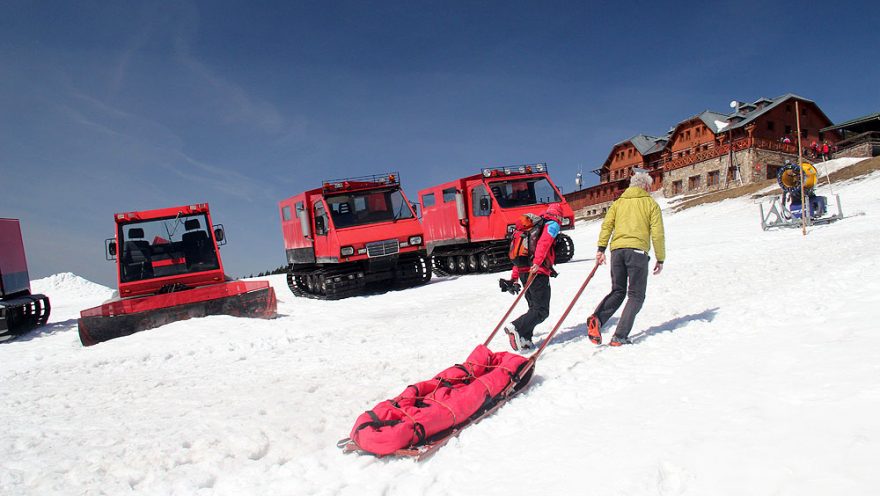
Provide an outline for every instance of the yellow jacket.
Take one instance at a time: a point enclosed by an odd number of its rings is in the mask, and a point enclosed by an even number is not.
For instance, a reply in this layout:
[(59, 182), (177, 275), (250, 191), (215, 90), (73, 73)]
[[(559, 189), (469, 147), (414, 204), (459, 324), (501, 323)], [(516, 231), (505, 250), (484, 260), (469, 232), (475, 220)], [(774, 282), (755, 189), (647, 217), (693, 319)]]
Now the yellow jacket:
[(611, 236), (611, 250), (623, 248), (631, 248), (649, 252), (652, 241), (657, 262), (663, 262), (665, 258), (665, 245), (664, 230), (661, 211), (655, 200), (644, 190), (638, 187), (629, 187), (624, 192), (610, 207), (605, 216), (598, 241), (599, 250), (603, 252)]

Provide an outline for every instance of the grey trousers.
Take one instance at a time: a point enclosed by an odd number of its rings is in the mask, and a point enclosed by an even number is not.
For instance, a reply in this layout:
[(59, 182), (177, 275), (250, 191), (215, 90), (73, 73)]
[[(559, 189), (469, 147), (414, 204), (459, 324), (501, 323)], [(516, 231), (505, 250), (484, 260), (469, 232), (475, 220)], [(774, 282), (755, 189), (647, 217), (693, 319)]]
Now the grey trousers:
[(635, 318), (643, 304), (645, 297), (650, 256), (640, 250), (625, 248), (611, 251), (610, 262), (612, 290), (598, 305), (594, 313), (601, 325), (608, 321), (621, 305), (626, 296), (627, 301), (614, 334), (617, 338), (627, 338), (632, 328)]

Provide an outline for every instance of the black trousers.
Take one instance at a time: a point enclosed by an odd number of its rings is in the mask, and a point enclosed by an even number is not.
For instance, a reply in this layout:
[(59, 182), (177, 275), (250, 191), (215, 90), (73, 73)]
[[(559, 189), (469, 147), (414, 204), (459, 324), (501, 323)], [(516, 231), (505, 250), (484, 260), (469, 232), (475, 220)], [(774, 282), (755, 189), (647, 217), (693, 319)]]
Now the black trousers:
[[(513, 321), (512, 322), (515, 327), (518, 334), (523, 338), (531, 340), (533, 336), (534, 328), (549, 316), (549, 307), (551, 295), (551, 290), (549, 282), (549, 276), (541, 274), (537, 274), (525, 294), (525, 298), (528, 304), (528, 311)], [(521, 284), (525, 286), (529, 274), (526, 270), (520, 277)]]
[(620, 338), (627, 338), (632, 328), (635, 317), (640, 310), (645, 299), (650, 256), (640, 250), (625, 248), (612, 251), (610, 257), (612, 288), (611, 292), (600, 302), (594, 313), (602, 325), (614, 314), (621, 305), (626, 296), (627, 301), (615, 331), (614, 335)]

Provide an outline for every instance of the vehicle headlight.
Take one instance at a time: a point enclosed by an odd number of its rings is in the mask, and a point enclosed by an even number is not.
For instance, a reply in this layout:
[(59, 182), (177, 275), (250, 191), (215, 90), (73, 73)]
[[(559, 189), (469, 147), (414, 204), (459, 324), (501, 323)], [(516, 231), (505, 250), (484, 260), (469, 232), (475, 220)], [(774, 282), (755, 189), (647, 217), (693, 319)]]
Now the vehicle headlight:
[(414, 246), (422, 244), (423, 240), (422, 236), (410, 236), (408, 240), (410, 245)]
[(354, 248), (351, 246), (345, 246), (340, 249), (341, 256), (352, 256), (354, 253)]
[(562, 222), (561, 221), (562, 226), (567, 226), (571, 224), (571, 219), (567, 217), (563, 217)]

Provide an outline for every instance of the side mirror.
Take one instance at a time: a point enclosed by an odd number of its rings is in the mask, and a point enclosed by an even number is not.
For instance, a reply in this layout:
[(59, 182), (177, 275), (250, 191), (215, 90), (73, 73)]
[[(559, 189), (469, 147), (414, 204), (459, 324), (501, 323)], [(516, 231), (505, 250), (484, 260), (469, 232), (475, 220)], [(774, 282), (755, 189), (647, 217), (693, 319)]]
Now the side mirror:
[(325, 225), (323, 217), (320, 216), (315, 218), (316, 234), (321, 235), (325, 235), (326, 231)]
[(213, 233), (218, 246), (226, 245), (225, 230), (222, 224), (217, 224), (219, 225), (214, 225)]
[(115, 260), (117, 253), (117, 242), (112, 238), (108, 238), (110, 239), (105, 240), (105, 260)]
[(479, 209), (482, 211), (489, 211), (491, 207), (491, 203), (490, 199), (486, 196), (485, 196), (480, 199), (479, 204)]
[(421, 217), (420, 212), (420, 207), (419, 203), (415, 202), (410, 202), (411, 208), (412, 206), (412, 211), (415, 213), (416, 217)]

